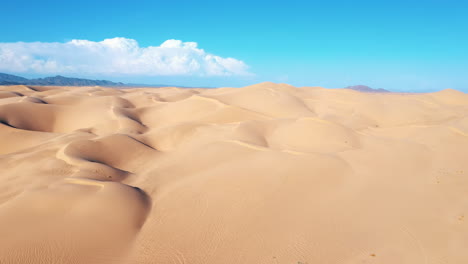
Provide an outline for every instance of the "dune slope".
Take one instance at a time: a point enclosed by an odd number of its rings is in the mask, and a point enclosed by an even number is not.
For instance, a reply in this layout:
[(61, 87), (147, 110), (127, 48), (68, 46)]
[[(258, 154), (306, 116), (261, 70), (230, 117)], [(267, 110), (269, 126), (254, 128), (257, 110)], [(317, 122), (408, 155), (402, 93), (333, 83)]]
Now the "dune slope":
[(62, 87), (0, 86), (0, 263), (179, 263), (202, 264), (234, 263), (297, 264), (301, 263), (458, 264), (468, 263), (468, 95), (454, 90), (423, 94), (365, 93), (344, 89), (330, 90), (317, 87), (295, 87), (285, 84), (264, 83), (241, 88), (196, 89), (156, 88), (115, 89), (98, 87)]

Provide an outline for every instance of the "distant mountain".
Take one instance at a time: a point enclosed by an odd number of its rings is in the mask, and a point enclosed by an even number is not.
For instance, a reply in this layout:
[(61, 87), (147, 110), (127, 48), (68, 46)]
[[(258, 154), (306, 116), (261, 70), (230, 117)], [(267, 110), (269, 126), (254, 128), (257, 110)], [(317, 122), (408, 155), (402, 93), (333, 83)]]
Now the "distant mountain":
[(0, 81), (0, 85), (18, 85), (19, 83), (18, 82), (4, 81)]
[(64, 77), (59, 75), (54, 77), (49, 77), (29, 80), (27, 84), (34, 85), (45, 85), (68, 86), (124, 86), (125, 84), (120, 82), (116, 83), (111, 81), (103, 80), (95, 80), (75, 78)]
[(362, 92), (369, 92), (378, 93), (391, 92), (389, 91), (381, 88), (375, 89), (368, 86), (362, 85), (356, 85), (354, 86), (349, 86), (344, 88), (346, 89), (350, 89)]
[(4, 73), (0, 73), (0, 82), (1, 84), (6, 83), (4, 84), (10, 83), (14, 84), (23, 82), (28, 81), (28, 79), (21, 77), (13, 75), (6, 74)]
[(125, 84), (120, 82), (117, 83), (105, 80), (92, 80), (88, 79), (72, 78), (61, 76), (50, 77), (33, 79), (28, 79), (21, 77), (4, 73), (0, 73), (0, 85), (39, 85), (62, 86), (125, 86)]

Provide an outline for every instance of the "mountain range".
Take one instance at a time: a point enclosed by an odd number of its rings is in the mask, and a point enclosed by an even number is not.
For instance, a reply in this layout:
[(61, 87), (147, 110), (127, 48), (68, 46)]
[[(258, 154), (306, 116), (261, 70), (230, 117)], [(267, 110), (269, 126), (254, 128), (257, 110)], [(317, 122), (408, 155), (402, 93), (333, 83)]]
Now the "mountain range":
[(64, 86), (127, 86), (123, 83), (119, 82), (118, 83), (110, 81), (104, 80), (95, 80), (76, 78), (71, 78), (58, 75), (54, 77), (39, 78), (33, 79), (29, 79), (14, 75), (0, 73), (0, 85), (41, 85)]
[(390, 92), (390, 91), (380, 88), (375, 89), (368, 86), (362, 85), (353, 85), (355, 86), (349, 86), (344, 88), (346, 89), (350, 89), (362, 92), (380, 93)]
[[(135, 87), (139, 86), (154, 87), (162, 87), (175, 86), (173, 85), (158, 85), (136, 84), (127, 84), (120, 82), (114, 82), (106, 80), (96, 80), (77, 78), (64, 77), (59, 75), (52, 77), (29, 79), (22, 77), (14, 75), (4, 73), (0, 73), (0, 85), (35, 85), (58, 86), (120, 86)], [(353, 86), (344, 87), (347, 89), (350, 89), (362, 92), (375, 92), (379, 93), (384, 92), (391, 92), (381, 88), (375, 89), (368, 86), (362, 85), (355, 85)]]
[[(29, 79), (22, 77), (14, 75), (4, 73), (0, 73), (0, 85), (33, 85), (56, 86), (98, 86), (131, 87), (172, 87), (189, 88), (185, 86), (170, 85), (160, 84), (133, 84), (118, 82), (114, 82), (107, 80), (97, 80), (78, 78), (65, 77), (59, 75), (52, 77)], [(201, 87), (190, 87), (193, 88), (203, 88)]]

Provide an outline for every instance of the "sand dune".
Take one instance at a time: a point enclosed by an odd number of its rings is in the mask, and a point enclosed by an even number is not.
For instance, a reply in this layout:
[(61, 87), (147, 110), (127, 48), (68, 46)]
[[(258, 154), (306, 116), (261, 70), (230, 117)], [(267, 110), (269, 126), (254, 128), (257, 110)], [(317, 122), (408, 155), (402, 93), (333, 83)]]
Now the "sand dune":
[(285, 84), (263, 83), (242, 88), (197, 89), (159, 88), (114, 89), (99, 87), (80, 87), (0, 86), (0, 263), (182, 263), (193, 264), (246, 263), (297, 264), (301, 263), (468, 264), (468, 95), (454, 90), (423, 94), (365, 93), (344, 89), (331, 90), (318, 87), (295, 87)]

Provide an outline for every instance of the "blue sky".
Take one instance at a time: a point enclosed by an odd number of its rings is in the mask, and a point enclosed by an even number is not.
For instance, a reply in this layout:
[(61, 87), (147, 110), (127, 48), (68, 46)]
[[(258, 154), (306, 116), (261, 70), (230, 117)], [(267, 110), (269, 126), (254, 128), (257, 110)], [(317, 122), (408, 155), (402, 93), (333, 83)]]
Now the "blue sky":
[[(451, 88), (468, 92), (468, 15), (468, 1), (435, 0), (417, 1), (277, 1), (131, 1), (30, 1), (19, 0), (2, 2), (2, 15), (0, 19), (0, 43), (32, 42), (51, 43), (65, 43), (76, 39), (97, 42), (118, 37), (137, 41), (139, 48), (159, 46), (167, 40), (174, 39), (184, 42), (196, 42), (206, 54), (194, 60), (203, 63), (208, 53), (224, 58), (235, 58), (234, 62), (221, 61), (215, 66), (223, 69), (215, 74), (207, 74), (203, 65), (196, 71), (175, 70), (169, 74), (149, 73), (147, 69), (140, 72), (119, 74), (118, 70), (107, 74), (104, 69), (85, 71), (83, 67), (60, 74), (67, 76), (102, 78), (118, 81), (203, 86), (242, 86), (264, 81), (285, 82), (297, 86), (322, 86), (332, 88), (361, 84), (398, 91), (432, 91)], [(30, 77), (52, 75), (57, 68), (49, 67), (47, 71), (29, 68), (13, 67), (13, 59), (18, 59), (22, 53), (39, 46), (25, 46), (20, 49), (15, 46), (3, 46), (18, 53), (3, 62), (2, 71)], [(50, 50), (26, 56), (38, 56), (46, 60)], [(191, 58), (200, 51), (194, 51), (180, 55)], [(68, 49), (64, 46), (47, 46), (43, 49)], [(68, 57), (59, 62), (75, 63), (75, 59)]]

